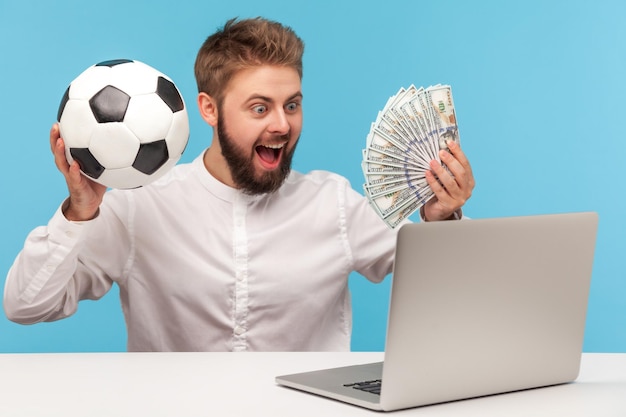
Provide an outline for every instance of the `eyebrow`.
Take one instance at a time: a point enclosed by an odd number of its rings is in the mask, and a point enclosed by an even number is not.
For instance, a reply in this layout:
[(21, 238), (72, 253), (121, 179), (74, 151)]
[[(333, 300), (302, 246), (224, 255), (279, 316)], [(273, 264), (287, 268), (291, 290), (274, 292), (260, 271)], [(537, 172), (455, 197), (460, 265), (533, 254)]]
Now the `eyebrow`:
[[(275, 102), (272, 98), (259, 94), (252, 94), (247, 100), (247, 102), (254, 100), (262, 100), (271, 103)], [(288, 96), (287, 102), (293, 100), (297, 98), (301, 99), (303, 98), (303, 94), (299, 91), (298, 92), (289, 97)]]

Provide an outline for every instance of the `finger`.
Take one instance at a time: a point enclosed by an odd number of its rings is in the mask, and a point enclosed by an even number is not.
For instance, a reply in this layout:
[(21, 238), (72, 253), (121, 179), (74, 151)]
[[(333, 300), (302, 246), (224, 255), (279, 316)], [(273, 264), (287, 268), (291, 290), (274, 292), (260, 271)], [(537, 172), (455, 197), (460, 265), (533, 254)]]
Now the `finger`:
[(50, 146), (53, 153), (55, 152), (56, 145), (57, 141), (60, 137), (60, 132), (59, 128), (58, 123), (54, 123), (51, 128), (50, 131)]
[(424, 172), (426, 180), (431, 189), (435, 194), (436, 196), (443, 191), (445, 191), (443, 186), (432, 171), (426, 171)]
[[(454, 156), (446, 151), (442, 151), (441, 156), (442, 161), (449, 170), (459, 190), (461, 190), (467, 195), (464, 197), (468, 198), (471, 191), (474, 187), (474, 178), (469, 164), (463, 164)], [(451, 189), (452, 191), (454, 185), (450, 184)]]
[(66, 158), (65, 153), (65, 147), (63, 139), (59, 138), (56, 142), (53, 149), (55, 164), (59, 170), (62, 174), (66, 176), (69, 168), (69, 164)]
[(457, 208), (455, 200), (450, 195), (446, 189), (440, 183), (432, 172), (428, 171), (425, 174), (431, 188), (435, 196), (427, 202), (424, 208), (424, 218), (432, 221), (442, 219), (448, 218)]
[[(430, 162), (430, 167), (433, 174), (435, 174), (439, 181), (447, 191), (448, 193), (453, 194), (457, 193), (459, 189), (459, 184), (458, 184), (453, 172), (452, 174), (445, 169), (438, 161), (434, 160)], [(448, 156), (443, 156), (442, 162), (443, 162), (447, 164), (455, 162), (454, 157), (448, 153)]]
[(79, 165), (77, 161), (73, 161), (69, 166), (66, 176), (65, 176), (70, 196), (73, 196), (76, 202), (84, 201), (85, 192), (88, 192), (88, 188), (86, 186), (85, 180), (81, 173)]
[(439, 204), (445, 207), (452, 205), (453, 199), (445, 185), (438, 177), (435, 172), (429, 171), (425, 171), (425, 177)]
[(67, 175), (70, 165), (66, 158), (65, 151), (65, 145), (63, 139), (59, 138), (55, 146), (54, 155), (55, 163), (58, 169), (65, 175)]
[(80, 167), (80, 166), (76, 160), (74, 160), (69, 166), (69, 177), (70, 181), (74, 184), (79, 184), (83, 178), (81, 174)]
[[(459, 143), (452, 141), (448, 141), (448, 145), (450, 152), (463, 169), (463, 175), (467, 182), (470, 187), (473, 188), (474, 184), (473, 185), (474, 180), (471, 166), (465, 154), (461, 149)], [(452, 172), (456, 177), (456, 172), (452, 171), (452, 167), (450, 167)]]
[(455, 158), (460, 164), (467, 168), (471, 168), (468, 160), (466, 156), (462, 150), (461, 151), (460, 145), (456, 142), (451, 140), (447, 142), (447, 143), (449, 151)]
[(442, 164), (446, 165), (450, 172), (452, 176), (456, 177), (460, 174), (464, 174), (464, 168), (462, 164), (456, 159), (456, 157), (449, 152), (444, 150), (440, 150), (439, 154)]

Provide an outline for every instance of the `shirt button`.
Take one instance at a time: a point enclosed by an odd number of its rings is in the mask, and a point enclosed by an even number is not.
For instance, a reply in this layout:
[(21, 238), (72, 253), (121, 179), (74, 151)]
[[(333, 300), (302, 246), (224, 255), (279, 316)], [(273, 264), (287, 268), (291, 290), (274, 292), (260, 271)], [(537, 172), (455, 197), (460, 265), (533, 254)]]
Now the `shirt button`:
[(234, 330), (234, 333), (238, 336), (243, 335), (241, 334), (245, 333), (245, 329), (244, 328), (240, 326), (236, 326)]
[(72, 231), (68, 230), (66, 232), (65, 230), (65, 235), (70, 238), (74, 237), (74, 233)]

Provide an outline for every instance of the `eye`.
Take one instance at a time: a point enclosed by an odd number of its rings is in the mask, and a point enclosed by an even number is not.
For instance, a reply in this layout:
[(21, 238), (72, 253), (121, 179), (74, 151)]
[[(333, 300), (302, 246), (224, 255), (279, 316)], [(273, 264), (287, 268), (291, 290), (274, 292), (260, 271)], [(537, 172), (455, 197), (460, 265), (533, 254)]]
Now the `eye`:
[(292, 103), (288, 103), (285, 107), (286, 111), (291, 113), (296, 112), (300, 104), (296, 102), (290, 102)]
[(257, 105), (251, 108), (254, 113), (260, 114), (265, 114), (263, 113), (267, 112), (267, 106), (263, 105)]

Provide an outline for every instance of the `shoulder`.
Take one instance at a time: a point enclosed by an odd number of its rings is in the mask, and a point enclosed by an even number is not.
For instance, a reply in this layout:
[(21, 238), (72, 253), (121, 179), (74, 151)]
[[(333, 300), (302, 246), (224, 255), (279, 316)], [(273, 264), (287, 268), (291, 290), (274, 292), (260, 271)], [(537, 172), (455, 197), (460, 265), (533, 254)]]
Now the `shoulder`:
[(292, 196), (299, 196), (308, 200), (306, 201), (316, 201), (322, 203), (328, 203), (333, 200), (342, 206), (367, 205), (365, 197), (353, 189), (350, 182), (346, 177), (332, 172), (320, 170), (315, 170), (304, 174), (293, 170), (278, 193), (283, 197)]
[(343, 187), (350, 186), (348, 179), (338, 174), (329, 171), (316, 170), (305, 173), (301, 173), (293, 170), (285, 182), (285, 186), (297, 186), (308, 185), (314, 187)]
[(196, 165), (195, 160), (194, 162), (182, 163), (176, 165), (163, 176), (159, 178), (155, 181), (149, 184), (143, 188), (148, 188), (152, 187), (157, 188), (167, 186), (168, 184), (178, 182), (184, 180), (192, 174)]
[(360, 195), (352, 188), (348, 179), (338, 174), (332, 172), (320, 170), (316, 170), (306, 173), (301, 173), (293, 170), (281, 188), (279, 193), (283, 195), (306, 195), (310, 198), (336, 198), (343, 201), (348, 194), (351, 198), (358, 198)]
[(138, 188), (126, 190), (110, 189), (105, 196), (109, 202), (116, 201), (120, 203), (123, 201), (127, 203), (137, 199), (142, 200), (151, 196), (157, 197), (162, 200), (167, 194), (184, 192), (184, 188), (190, 187), (192, 183), (187, 180), (193, 176), (194, 167), (194, 163), (184, 163), (173, 166), (166, 174), (152, 182)]

